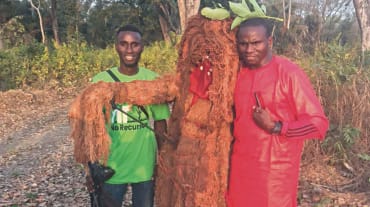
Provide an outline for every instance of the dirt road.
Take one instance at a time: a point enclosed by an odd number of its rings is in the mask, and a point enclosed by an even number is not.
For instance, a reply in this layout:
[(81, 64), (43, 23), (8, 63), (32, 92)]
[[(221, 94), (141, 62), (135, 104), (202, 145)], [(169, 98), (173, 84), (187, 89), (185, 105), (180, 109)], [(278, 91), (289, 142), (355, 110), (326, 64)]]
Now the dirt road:
[(4, 92), (1, 97), (1, 114), (0, 119), (1, 123), (0, 152), (0, 206), (87, 206), (88, 198), (84, 185), (83, 186), (84, 178), (82, 168), (74, 162), (72, 155), (72, 146), (71, 142), (68, 138), (69, 128), (67, 120), (66, 113), (70, 100), (69, 98), (65, 99), (62, 95), (50, 95), (46, 92), (26, 93), (22, 91), (11, 91), (6, 94)]

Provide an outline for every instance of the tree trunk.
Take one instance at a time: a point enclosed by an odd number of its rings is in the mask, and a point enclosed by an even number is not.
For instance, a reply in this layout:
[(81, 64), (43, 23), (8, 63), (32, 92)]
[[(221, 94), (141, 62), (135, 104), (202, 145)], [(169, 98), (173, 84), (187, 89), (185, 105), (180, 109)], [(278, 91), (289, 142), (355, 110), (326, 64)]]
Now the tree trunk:
[(57, 1), (55, 0), (51, 0), (51, 8), (50, 12), (52, 24), (53, 36), (54, 34), (54, 39), (57, 45), (60, 45), (60, 41), (59, 34), (58, 30), (59, 30), (58, 26), (58, 22), (56, 13), (57, 7)]
[(180, 19), (181, 31), (182, 34), (185, 29), (186, 25), (189, 18), (197, 14), (199, 10), (200, 4), (200, 0), (178, 0), (178, 6)]
[(287, 27), (288, 31), (290, 27), (291, 17), (291, 0), (289, 0), (288, 11)]
[(171, 39), (169, 35), (169, 31), (166, 19), (163, 16), (159, 15), (159, 20), (162, 32), (163, 37), (166, 43), (167, 42), (171, 42)]
[(282, 1), (283, 5), (283, 15), (284, 25), (287, 30), (289, 30), (290, 26), (291, 16), (291, 0), (289, 0), (288, 7), (288, 16), (286, 13), (286, 9), (285, 0)]
[(174, 27), (171, 17), (172, 19), (173, 17), (173, 12), (170, 11), (174, 9), (173, 6), (175, 4), (171, 4), (171, 2), (158, 2), (157, 4), (157, 8), (159, 15), (159, 20), (163, 37), (166, 42), (171, 42), (171, 38), (169, 34), (170, 31), (176, 31), (175, 25)]
[(40, 12), (40, 3), (41, 5), (40, 1), (38, 1), (38, 5), (37, 7), (34, 5), (32, 0), (28, 0), (30, 3), (32, 8), (36, 10), (37, 14), (38, 14), (39, 20), (40, 29), (42, 37), (42, 43), (45, 44), (46, 40), (45, 34), (43, 26), (43, 21), (42, 16)]
[(360, 32), (361, 30), (361, 40), (362, 52), (365, 53), (366, 51), (370, 51), (370, 5), (370, 0), (353, 0), (354, 5), (356, 12), (357, 19), (359, 24)]

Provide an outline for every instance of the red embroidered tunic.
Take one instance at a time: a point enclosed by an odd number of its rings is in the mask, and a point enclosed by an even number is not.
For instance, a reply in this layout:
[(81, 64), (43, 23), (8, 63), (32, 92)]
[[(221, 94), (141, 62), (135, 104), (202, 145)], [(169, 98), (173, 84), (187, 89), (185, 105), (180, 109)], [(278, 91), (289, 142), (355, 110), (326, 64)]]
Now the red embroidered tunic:
[[(312, 138), (324, 139), (328, 125), (328, 121), (308, 78), (302, 69), (285, 58), (274, 56), (268, 64), (260, 68), (252, 70), (243, 67), (239, 72), (234, 95), (235, 102), (236, 118), (234, 122), (234, 133), (235, 141), (232, 149), (229, 188), (227, 194), (228, 207), (297, 207), (297, 192), (300, 161), (304, 140)], [(259, 128), (252, 119), (253, 106), (257, 105), (254, 93), (258, 94), (262, 107), (269, 111), (274, 120), (283, 122), (283, 127), (280, 135), (273, 135)]]

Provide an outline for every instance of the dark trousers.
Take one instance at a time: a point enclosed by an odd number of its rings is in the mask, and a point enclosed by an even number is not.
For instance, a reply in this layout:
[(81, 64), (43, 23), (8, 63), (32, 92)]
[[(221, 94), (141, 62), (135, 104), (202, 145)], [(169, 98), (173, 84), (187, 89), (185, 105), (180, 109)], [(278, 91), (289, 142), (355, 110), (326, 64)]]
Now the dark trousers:
[[(153, 207), (154, 201), (154, 187), (152, 179), (151, 181), (147, 181), (138, 183), (133, 183), (131, 184), (132, 190), (132, 207)], [(102, 198), (103, 200), (102, 204), (107, 203), (114, 203), (114, 207), (121, 207), (123, 202), (124, 196), (126, 193), (128, 188), (128, 184), (111, 184), (105, 183), (102, 188), (103, 194)], [(113, 207), (106, 204), (102, 206), (106, 207)], [(110, 199), (113, 202), (109, 202)]]

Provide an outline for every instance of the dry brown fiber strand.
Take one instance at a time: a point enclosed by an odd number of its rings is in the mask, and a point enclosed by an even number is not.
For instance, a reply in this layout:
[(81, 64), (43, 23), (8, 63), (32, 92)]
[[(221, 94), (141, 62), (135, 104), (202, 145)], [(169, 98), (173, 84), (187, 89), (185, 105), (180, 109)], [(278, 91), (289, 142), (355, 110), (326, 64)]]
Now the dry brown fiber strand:
[[(68, 114), (71, 127), (71, 132), (70, 136), (74, 141), (74, 155), (77, 162), (85, 164), (89, 161), (107, 160), (110, 142), (110, 140), (106, 131), (105, 124), (109, 121), (108, 117), (112, 108), (110, 102), (113, 98), (116, 103), (128, 102), (139, 105), (146, 105), (152, 103), (163, 103), (173, 100), (177, 93), (177, 89), (174, 84), (175, 76), (165, 76), (161, 78), (153, 81), (141, 81), (137, 85), (135, 80), (129, 84), (130, 83), (112, 83), (100, 82), (89, 85), (72, 103)], [(142, 91), (145, 96), (137, 96), (137, 91)], [(106, 114), (104, 115), (102, 111), (105, 107)]]

